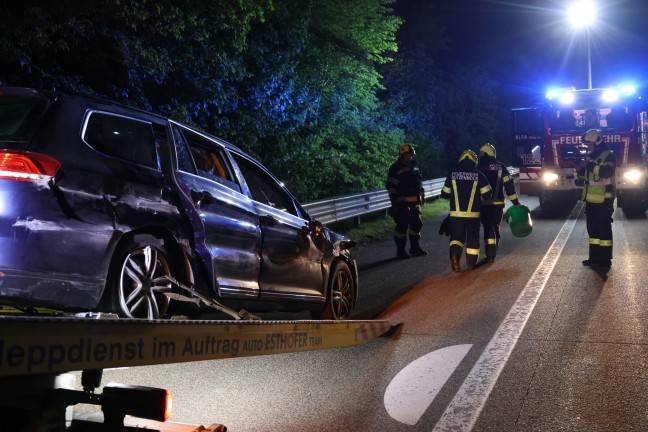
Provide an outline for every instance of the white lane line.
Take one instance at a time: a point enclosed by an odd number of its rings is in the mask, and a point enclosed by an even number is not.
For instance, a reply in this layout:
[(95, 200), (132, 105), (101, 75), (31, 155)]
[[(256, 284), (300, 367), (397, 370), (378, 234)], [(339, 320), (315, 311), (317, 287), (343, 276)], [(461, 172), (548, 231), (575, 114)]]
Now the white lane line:
[(583, 206), (581, 201), (574, 208), (531, 278), (460, 388), (435, 426), (432, 432), (467, 432), (471, 431), (481, 412), (487, 399), (517, 342), (552, 272), (571, 233)]
[(466, 344), (447, 347), (431, 352), (413, 361), (400, 371), (391, 381), (384, 394), (384, 406), (391, 417), (400, 422), (409, 425), (415, 425), (425, 412), (447, 380), (452, 374), (473, 345)]

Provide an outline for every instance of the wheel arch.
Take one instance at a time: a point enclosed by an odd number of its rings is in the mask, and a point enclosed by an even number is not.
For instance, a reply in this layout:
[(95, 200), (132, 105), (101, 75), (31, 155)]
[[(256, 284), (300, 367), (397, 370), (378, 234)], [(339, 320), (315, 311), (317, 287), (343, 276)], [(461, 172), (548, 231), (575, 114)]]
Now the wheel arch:
[[(354, 290), (353, 307), (357, 303), (359, 294), (359, 273), (357, 265), (356, 260), (349, 256), (345, 255), (340, 255), (334, 259), (331, 264), (330, 270), (334, 269), (338, 262), (343, 262), (347, 265), (351, 272), (354, 286)], [(329, 295), (330, 285), (330, 280), (333, 276), (333, 272), (329, 271), (327, 287), (327, 296)]]
[[(111, 249), (111, 254), (108, 263), (107, 272), (109, 273), (119, 252), (126, 245), (136, 240), (138, 236), (143, 236), (148, 235), (162, 240), (168, 254), (167, 258), (173, 274), (178, 281), (188, 286), (193, 287), (195, 282), (193, 267), (186, 251), (190, 245), (183, 246), (181, 242), (168, 230), (162, 227), (148, 227), (137, 229), (123, 233), (115, 243)], [(104, 307), (108, 304), (110, 295), (107, 289), (107, 282), (103, 289), (99, 305)], [(106, 281), (109, 280), (110, 275), (106, 274)]]
[(340, 255), (331, 261), (326, 281), (326, 292), (325, 301), (320, 310), (315, 311), (311, 311), (311, 316), (315, 319), (332, 319), (327, 316), (331, 313), (330, 309), (332, 306), (332, 293), (334, 282), (334, 278), (337, 272), (338, 265), (342, 264), (346, 266), (350, 273), (353, 292), (353, 296), (349, 301), (349, 306), (348, 311), (350, 315), (355, 307), (357, 301), (359, 288), (357, 271), (357, 267), (354, 260), (344, 255)]

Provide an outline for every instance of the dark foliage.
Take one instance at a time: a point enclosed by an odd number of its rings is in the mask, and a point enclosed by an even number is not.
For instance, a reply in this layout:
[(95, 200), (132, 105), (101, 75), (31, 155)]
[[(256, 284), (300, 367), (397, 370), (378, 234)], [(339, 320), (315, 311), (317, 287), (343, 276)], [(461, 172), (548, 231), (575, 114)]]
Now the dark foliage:
[(447, 164), (464, 147), (478, 148), (484, 141), (495, 139), (495, 102), (479, 71), (473, 69), (451, 74), (440, 65), (445, 46), (443, 26), (420, 20), (436, 16), (434, 9), (408, 17), (394, 0), (351, 0), (343, 2), (324, 0), (171, 1), (107, 0), (92, 2), (69, 0), (44, 1), (0, 1), (4, 16), (0, 25), (0, 84), (76, 91), (93, 94), (166, 115), (230, 140), (259, 159), (281, 178), (300, 199), (305, 201), (383, 187), (386, 172), (403, 141), (417, 145), (421, 167), (427, 179), (444, 175)]

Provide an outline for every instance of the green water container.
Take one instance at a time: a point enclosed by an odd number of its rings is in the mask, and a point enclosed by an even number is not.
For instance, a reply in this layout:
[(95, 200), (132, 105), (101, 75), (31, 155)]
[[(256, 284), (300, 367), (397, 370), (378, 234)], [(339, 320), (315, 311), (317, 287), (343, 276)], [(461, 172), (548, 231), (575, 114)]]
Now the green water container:
[(510, 206), (506, 211), (504, 217), (505, 221), (509, 224), (513, 235), (517, 237), (527, 237), (532, 231), (532, 221), (529, 208), (524, 205), (518, 206), (520, 207)]

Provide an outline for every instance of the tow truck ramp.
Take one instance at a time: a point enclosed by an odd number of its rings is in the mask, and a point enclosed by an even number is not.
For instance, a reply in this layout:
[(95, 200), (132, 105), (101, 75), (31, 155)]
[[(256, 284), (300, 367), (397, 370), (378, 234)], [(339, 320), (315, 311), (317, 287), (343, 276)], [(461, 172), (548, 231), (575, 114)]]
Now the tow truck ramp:
[[(2, 430), (12, 430), (31, 425), (29, 431), (81, 431), (156, 430), (174, 432), (206, 432), (227, 430), (223, 425), (183, 425), (168, 422), (170, 399), (167, 390), (110, 383), (105, 386), (101, 394), (93, 393), (100, 385), (102, 369), (222, 359), (307, 351), (358, 345), (388, 333), (394, 327), (386, 320), (314, 321), (232, 321), (99, 319), (72, 317), (44, 317), (0, 316), (0, 407)], [(81, 421), (65, 422), (65, 408), (79, 403), (100, 404), (104, 415), (104, 424)], [(83, 371), (82, 378), (83, 391), (54, 388), (61, 375), (72, 371)]]

